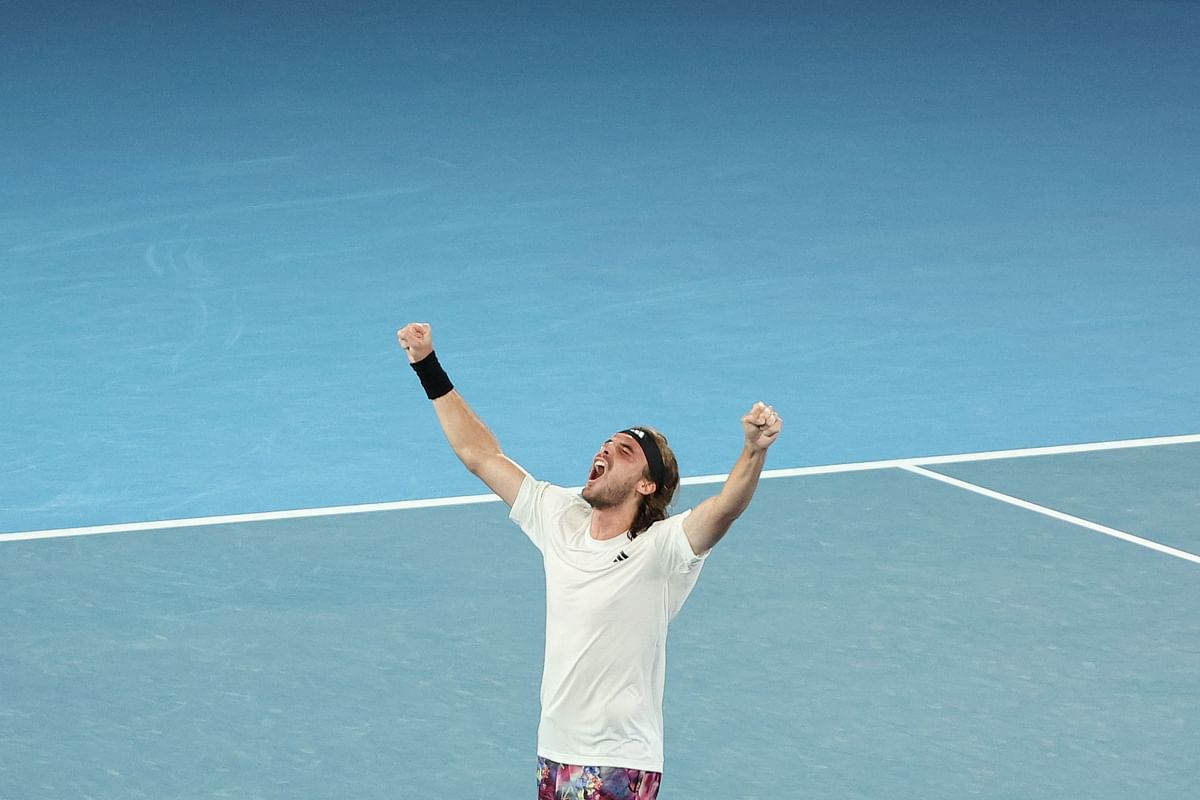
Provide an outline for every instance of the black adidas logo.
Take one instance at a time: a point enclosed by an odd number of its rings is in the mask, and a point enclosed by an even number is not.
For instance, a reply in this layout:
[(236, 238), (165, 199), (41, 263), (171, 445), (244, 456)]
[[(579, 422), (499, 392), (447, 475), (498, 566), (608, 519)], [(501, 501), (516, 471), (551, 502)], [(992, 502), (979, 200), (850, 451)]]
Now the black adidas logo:
[(629, 557), (623, 550), (613, 559), (613, 563), (615, 563), (628, 559)]

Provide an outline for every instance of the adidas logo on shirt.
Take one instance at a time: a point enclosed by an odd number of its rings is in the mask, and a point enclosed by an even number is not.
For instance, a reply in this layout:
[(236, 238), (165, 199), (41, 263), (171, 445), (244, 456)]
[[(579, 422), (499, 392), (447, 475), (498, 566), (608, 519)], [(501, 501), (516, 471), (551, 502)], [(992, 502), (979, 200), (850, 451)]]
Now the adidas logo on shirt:
[(628, 559), (629, 557), (623, 550), (613, 559), (613, 563), (615, 563)]

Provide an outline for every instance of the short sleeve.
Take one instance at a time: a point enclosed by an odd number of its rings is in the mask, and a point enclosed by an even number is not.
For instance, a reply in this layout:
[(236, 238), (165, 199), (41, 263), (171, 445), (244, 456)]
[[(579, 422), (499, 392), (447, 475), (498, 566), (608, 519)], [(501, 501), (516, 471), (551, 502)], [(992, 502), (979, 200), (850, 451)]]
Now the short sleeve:
[(687, 511), (664, 520), (653, 527), (651, 539), (667, 577), (668, 619), (673, 619), (685, 602), (697, 583), (704, 564), (711, 550), (699, 555), (694, 553), (683, 529), (683, 522), (691, 511)]
[(545, 547), (547, 531), (551, 529), (553, 521), (561, 516), (563, 511), (573, 504), (575, 496), (567, 490), (544, 481), (539, 481), (526, 474), (509, 514), (510, 519), (516, 522), (540, 551), (545, 552)]
[(691, 512), (688, 510), (655, 524), (652, 538), (661, 564), (668, 575), (691, 572), (698, 569), (711, 551), (699, 555), (695, 554), (683, 528), (683, 522)]

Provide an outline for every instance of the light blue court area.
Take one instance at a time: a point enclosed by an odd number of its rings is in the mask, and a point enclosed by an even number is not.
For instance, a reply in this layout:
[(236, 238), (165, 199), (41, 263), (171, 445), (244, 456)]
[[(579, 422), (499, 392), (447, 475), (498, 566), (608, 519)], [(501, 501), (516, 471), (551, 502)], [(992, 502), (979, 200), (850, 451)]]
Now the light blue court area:
[(7, 532), (463, 495), (477, 490), (446, 447), (392, 337), (402, 323), (427, 319), (450, 374), (520, 463), (562, 484), (583, 481), (588, 455), (611, 432), (642, 423), (668, 432), (688, 476), (726, 472), (737, 452), (738, 419), (756, 399), (775, 404), (789, 424), (771, 460), (774, 468), (1195, 433), (1200, 402), (1200, 224), (1200, 3), (1151, 0), (1094, 0), (1088, 3), (843, 0), (622, 3), (541, 2), (149, 3), (120, 0), (98, 7), (44, 0), (0, 5), (0, 525)]
[[(688, 605), (672, 626), (667, 678), (667, 771), (661, 798), (889, 797), (1174, 800), (1191, 795), (1200, 743), (1200, 565), (894, 467), (765, 479), (751, 508), (711, 558)], [(495, 501), (459, 506), (0, 543), (0, 797), (255, 798), (531, 797), (544, 592), (537, 554)], [(1126, 533), (1197, 551), (1195, 496), (1186, 485), (1200, 470), (1200, 443), (929, 465), (930, 469)], [(678, 507), (693, 505), (715, 487), (685, 486)]]

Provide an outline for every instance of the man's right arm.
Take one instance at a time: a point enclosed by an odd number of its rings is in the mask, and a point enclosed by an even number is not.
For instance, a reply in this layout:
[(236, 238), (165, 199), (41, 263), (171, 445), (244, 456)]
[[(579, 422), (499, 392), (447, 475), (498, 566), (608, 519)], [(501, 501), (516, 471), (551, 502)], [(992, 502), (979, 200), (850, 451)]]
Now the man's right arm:
[[(441, 427), (454, 452), (467, 468), (478, 477), (510, 507), (515, 502), (526, 473), (520, 466), (504, 455), (495, 436), (470, 407), (464, 398), (454, 388), (432, 400)], [(434, 353), (430, 325), (422, 323), (410, 323), (399, 330), (397, 336), (411, 363), (415, 364), (428, 358)]]
[(434, 400), (433, 404), (443, 431), (456, 454), (466, 467), (481, 480), (510, 507), (514, 504), (525, 476), (525, 471), (503, 453), (494, 435), (480, 419), (456, 390), (452, 390), (447, 394)]

